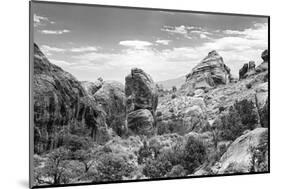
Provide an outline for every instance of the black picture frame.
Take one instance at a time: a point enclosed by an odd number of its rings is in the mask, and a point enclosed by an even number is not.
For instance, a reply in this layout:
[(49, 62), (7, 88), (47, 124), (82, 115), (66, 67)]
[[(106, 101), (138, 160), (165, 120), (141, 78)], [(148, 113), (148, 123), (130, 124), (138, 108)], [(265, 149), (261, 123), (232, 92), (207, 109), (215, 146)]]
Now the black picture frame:
[[(95, 4), (77, 3), (61, 2), (51, 1), (37, 1), (29, 1), (29, 64), (29, 188), (50, 188), (57, 187), (80, 186), (89, 185), (112, 184), (130, 183), (139, 182), (157, 181), (166, 180), (184, 179), (199, 178), (210, 178), (215, 177), (236, 176), (247, 175), (262, 174), (266, 174), (270, 173), (270, 51), (270, 15), (246, 14), (231, 13), (221, 12), (210, 12), (204, 11), (184, 10), (170, 9), (139, 7), (124, 6), (108, 5)], [(188, 176), (183, 177), (163, 178), (152, 179), (130, 180), (111, 181), (105, 182), (84, 183), (62, 184), (58, 184), (38, 186), (33, 186), (33, 149), (34, 145), (33, 138), (34, 140), (33, 129), (34, 125), (33, 121), (34, 117), (33, 112), (33, 87), (32, 83), (33, 73), (33, 56), (34, 58), (33, 45), (34, 41), (33, 38), (33, 15), (32, 4), (34, 3), (47, 4), (68, 5), (77, 6), (100, 7), (121, 9), (140, 10), (163, 11), (169, 12), (190, 13), (198, 14), (217, 15), (226, 15), (237, 16), (256, 17), (260, 17), (268, 19), (268, 61), (269, 65), (268, 70), (269, 74), (268, 81), (268, 99), (269, 103), (268, 116), (268, 125), (269, 123), (268, 132), (268, 171), (263, 172), (245, 173), (235, 173), (212, 175)]]

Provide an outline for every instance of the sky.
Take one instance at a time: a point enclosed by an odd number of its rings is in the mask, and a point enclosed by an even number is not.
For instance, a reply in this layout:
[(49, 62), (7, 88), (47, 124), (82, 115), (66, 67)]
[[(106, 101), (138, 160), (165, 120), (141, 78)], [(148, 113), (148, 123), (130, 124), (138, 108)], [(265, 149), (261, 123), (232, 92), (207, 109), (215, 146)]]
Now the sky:
[(256, 17), (178, 12), (102, 7), (60, 4), (33, 3), (34, 42), (38, 44), (40, 48), (50, 61), (69, 72), (81, 81), (95, 81), (99, 76), (106, 80), (115, 80), (124, 83), (126, 75), (130, 73), (132, 67), (142, 68), (146, 73), (150, 74), (155, 81), (161, 81), (180, 77), (189, 73), (193, 67), (201, 61), (210, 51), (215, 50), (222, 56), (225, 64), (231, 69), (231, 73), (236, 76), (243, 64), (253, 60), (259, 65), (262, 61), (261, 56), (262, 51), (268, 48), (268, 25), (266, 17)]

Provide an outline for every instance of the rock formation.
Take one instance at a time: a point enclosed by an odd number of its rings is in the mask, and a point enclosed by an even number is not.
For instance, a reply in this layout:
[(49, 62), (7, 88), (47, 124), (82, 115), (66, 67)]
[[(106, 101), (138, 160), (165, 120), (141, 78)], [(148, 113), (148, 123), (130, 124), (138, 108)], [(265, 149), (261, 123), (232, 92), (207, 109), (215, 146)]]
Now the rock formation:
[(153, 127), (155, 123), (154, 116), (155, 118), (155, 113), (158, 103), (158, 98), (157, 89), (155, 84), (151, 77), (142, 70), (137, 68), (133, 68), (131, 72), (125, 79), (126, 110), (127, 124), (128, 128), (136, 134), (140, 133), (146, 135), (151, 135), (154, 131)]
[[(266, 171), (268, 154), (268, 128), (258, 128), (237, 138), (230, 146), (221, 158), (216, 168), (218, 169), (217, 174), (236, 173), (245, 173), (249, 172), (256, 171), (255, 169), (256, 163), (260, 163), (264, 162), (265, 164), (262, 171)], [(260, 153), (258, 152), (263, 152), (262, 156), (266, 159), (255, 159), (261, 157), (257, 157), (255, 153)]]
[(240, 80), (245, 78), (253, 74), (255, 74), (255, 63), (254, 61), (250, 61), (250, 62), (243, 65), (243, 66), (239, 71), (239, 78)]
[(215, 87), (222, 84), (226, 84), (230, 82), (230, 69), (225, 65), (222, 57), (214, 50), (210, 52), (209, 52), (207, 56), (197, 65), (192, 69), (191, 73), (189, 73), (186, 77), (186, 81), (182, 88), (197, 89), (207, 89)]
[(256, 72), (258, 73), (263, 72), (268, 70), (268, 63), (269, 65), (268, 61), (269, 59), (268, 50), (264, 50), (261, 55), (261, 57), (263, 60), (263, 61), (258, 67), (257, 65)]
[(99, 80), (93, 83), (91, 82), (84, 82), (83, 86), (90, 96), (94, 98), (94, 99), (100, 107), (106, 114), (106, 120), (108, 127), (113, 129), (117, 135), (121, 136), (121, 135), (125, 134), (126, 130), (125, 125), (125, 93), (124, 88), (125, 88), (123, 84), (116, 81), (103, 81)]
[(105, 119), (101, 111), (97, 107), (95, 102), (89, 98), (86, 92), (78, 81), (70, 74), (66, 72), (59, 67), (51, 63), (40, 50), (38, 46), (34, 43), (34, 71), (33, 80), (34, 126), (35, 153), (40, 153), (44, 151), (53, 149), (64, 143), (61, 134), (64, 132), (69, 132), (71, 126), (80, 127), (77, 125), (85, 125), (85, 129), (89, 129), (88, 135), (90, 135), (97, 140), (103, 140), (102, 137), (106, 137), (106, 128)]

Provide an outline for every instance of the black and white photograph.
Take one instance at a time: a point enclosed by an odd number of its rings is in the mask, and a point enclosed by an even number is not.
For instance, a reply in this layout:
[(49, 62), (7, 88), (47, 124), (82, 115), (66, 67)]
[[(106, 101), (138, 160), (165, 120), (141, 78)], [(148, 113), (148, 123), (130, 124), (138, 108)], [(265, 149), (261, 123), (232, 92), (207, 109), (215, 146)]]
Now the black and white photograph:
[(270, 127), (269, 110), (270, 51), (269, 46), (269, 16), (240, 14), (201, 12), (192, 11), (95, 5), (42, 2), (31, 1), (30, 6), (30, 149), (30, 165), (31, 187), (59, 186), (173, 179), (269, 173), (270, 168), (269, 131)]

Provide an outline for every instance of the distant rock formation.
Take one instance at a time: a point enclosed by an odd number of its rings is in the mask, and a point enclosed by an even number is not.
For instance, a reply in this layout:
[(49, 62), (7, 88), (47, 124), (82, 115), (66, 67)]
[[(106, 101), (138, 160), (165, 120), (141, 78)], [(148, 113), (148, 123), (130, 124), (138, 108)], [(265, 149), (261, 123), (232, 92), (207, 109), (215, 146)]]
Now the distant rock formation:
[(269, 59), (268, 50), (264, 50), (261, 55), (261, 57), (263, 60), (263, 61), (258, 67), (257, 65), (256, 72), (258, 73), (266, 71), (268, 71), (268, 61)]
[(102, 81), (100, 78), (99, 80), (93, 83), (94, 82), (83, 82), (83, 86), (90, 96), (94, 98), (94, 99), (101, 108), (106, 114), (106, 120), (108, 127), (113, 129), (117, 135), (121, 136), (125, 134), (126, 130), (127, 130), (125, 126), (125, 90), (124, 92), (125, 87), (122, 83), (115, 81)]
[(231, 78), (230, 69), (225, 65), (222, 57), (214, 50), (210, 52), (209, 52), (207, 56), (196, 66), (192, 69), (191, 73), (189, 73), (186, 77), (186, 81), (184, 85), (182, 85), (182, 88), (187, 89), (187, 88), (192, 89), (207, 89), (215, 87), (218, 85), (225, 84), (229, 83)]
[(155, 123), (154, 116), (155, 118), (155, 113), (158, 103), (158, 97), (157, 88), (153, 80), (150, 75), (146, 74), (142, 69), (135, 68), (130, 71), (132, 72), (125, 78), (126, 111), (127, 123), (128, 128), (136, 134), (152, 135), (154, 131), (153, 127)]
[(81, 83), (74, 77), (57, 66), (51, 63), (40, 50), (38, 46), (34, 43), (34, 69), (33, 82), (34, 116), (34, 140), (35, 148), (34, 146), (35, 153), (41, 153), (55, 148), (63, 144), (63, 139), (61, 134), (71, 129), (71, 126), (80, 127), (85, 127), (84, 130), (88, 130), (88, 135), (99, 141), (107, 140), (107, 132), (105, 118), (101, 111), (98, 108), (95, 102), (89, 98), (86, 92), (81, 85)]
[(244, 64), (242, 68), (239, 71), (239, 80), (247, 78), (253, 75), (259, 74), (259, 73), (263, 72), (267, 72), (268, 70), (268, 50), (264, 50), (261, 55), (261, 57), (263, 60), (263, 62), (259, 65), (256, 68), (254, 61), (250, 61), (249, 63)]
[(254, 61), (250, 61), (249, 63), (245, 63), (243, 66), (239, 71), (239, 78), (240, 80), (245, 78), (251, 75), (255, 74), (255, 66), (256, 66)]

